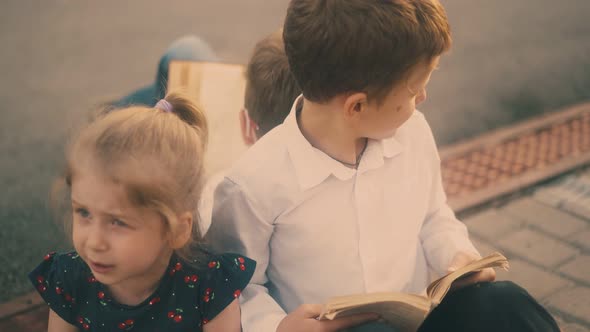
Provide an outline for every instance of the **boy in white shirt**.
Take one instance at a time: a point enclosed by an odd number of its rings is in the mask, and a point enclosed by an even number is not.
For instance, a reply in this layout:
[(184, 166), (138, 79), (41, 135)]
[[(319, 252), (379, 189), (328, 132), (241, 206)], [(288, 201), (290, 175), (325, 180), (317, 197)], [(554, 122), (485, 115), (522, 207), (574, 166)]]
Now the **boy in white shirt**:
[[(465, 226), (457, 220), (447, 204), (440, 177), (440, 163), (432, 133), (422, 114), (415, 110), (415, 106), (426, 99), (426, 85), (442, 54), (451, 44), (450, 31), (444, 10), (437, 0), (293, 0), (288, 9), (283, 36), (291, 70), (303, 94), (295, 102), (285, 122), (260, 139), (227, 174), (216, 190), (212, 225), (206, 237), (219, 249), (239, 252), (257, 260), (257, 269), (251, 283), (241, 295), (242, 324), (244, 332), (297, 331), (334, 331), (376, 319), (375, 315), (357, 315), (330, 321), (316, 321), (323, 304), (329, 297), (364, 292), (391, 291), (422, 293), (427, 285), (429, 268), (441, 275), (480, 257), (468, 237)], [(495, 280), (494, 270), (486, 269), (454, 285), (464, 288), (449, 295), (429, 317), (420, 331), (461, 330), (482, 330), (478, 319), (495, 318), (492, 330), (505, 330), (517, 326), (519, 331), (555, 331), (557, 327), (551, 316), (522, 289), (512, 283), (477, 283)], [(512, 305), (488, 306), (494, 300), (508, 300)], [(459, 320), (457, 308), (471, 314)]]

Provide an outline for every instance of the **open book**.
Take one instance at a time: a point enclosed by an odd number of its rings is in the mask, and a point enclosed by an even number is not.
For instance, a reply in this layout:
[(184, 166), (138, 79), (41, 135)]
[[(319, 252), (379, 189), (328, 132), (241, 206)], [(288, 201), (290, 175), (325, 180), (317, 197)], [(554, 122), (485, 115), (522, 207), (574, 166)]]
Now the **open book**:
[(499, 267), (507, 270), (509, 266), (507, 259), (501, 254), (496, 252), (469, 264), (432, 282), (427, 289), (426, 296), (421, 295), (389, 292), (373, 293), (336, 297), (329, 300), (319, 318), (321, 320), (331, 320), (336, 318), (359, 313), (377, 313), (392, 326), (403, 332), (412, 332), (416, 331), (431, 311), (439, 304), (450, 289), (453, 282), (458, 279), (466, 277), (483, 269), (491, 267), (495, 268)]

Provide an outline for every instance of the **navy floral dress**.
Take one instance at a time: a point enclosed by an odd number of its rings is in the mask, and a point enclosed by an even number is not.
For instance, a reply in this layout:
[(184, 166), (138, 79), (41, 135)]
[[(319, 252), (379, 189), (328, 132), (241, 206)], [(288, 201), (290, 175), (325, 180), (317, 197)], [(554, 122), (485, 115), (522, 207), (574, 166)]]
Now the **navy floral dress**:
[(75, 251), (64, 254), (51, 253), (45, 256), (43, 262), (29, 274), (29, 278), (43, 298), (54, 312), (67, 322), (78, 327), (82, 331), (202, 331), (202, 326), (214, 318), (239, 296), (250, 280), (254, 272), (256, 263), (248, 258), (234, 254), (211, 255), (201, 268), (195, 268), (184, 264), (176, 258), (172, 258), (166, 273), (156, 291), (141, 304), (134, 306), (123, 305), (110, 298), (107, 288), (95, 279), (89, 268)]

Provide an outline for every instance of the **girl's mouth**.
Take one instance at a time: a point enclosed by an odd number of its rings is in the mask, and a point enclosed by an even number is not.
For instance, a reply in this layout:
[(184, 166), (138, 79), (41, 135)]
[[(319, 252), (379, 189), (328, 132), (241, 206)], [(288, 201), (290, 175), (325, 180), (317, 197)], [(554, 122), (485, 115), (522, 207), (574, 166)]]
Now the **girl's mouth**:
[(101, 264), (101, 263), (94, 262), (90, 262), (90, 266), (93, 271), (94, 272), (103, 274), (106, 273), (110, 272), (114, 267), (114, 265)]

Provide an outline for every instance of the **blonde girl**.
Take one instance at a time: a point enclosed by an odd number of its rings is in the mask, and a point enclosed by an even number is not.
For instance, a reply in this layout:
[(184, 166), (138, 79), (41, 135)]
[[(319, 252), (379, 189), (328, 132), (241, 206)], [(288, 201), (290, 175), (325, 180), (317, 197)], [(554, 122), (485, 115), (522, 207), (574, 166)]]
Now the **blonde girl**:
[(153, 108), (133, 107), (114, 111), (100, 117), (83, 129), (68, 148), (63, 186), (71, 204), (71, 218), (66, 219), (66, 227), (76, 251), (62, 254), (48, 253), (41, 264), (29, 274), (29, 278), (50, 307), (48, 331), (240, 331), (240, 313), (237, 299), (253, 274), (255, 262), (243, 256), (232, 254), (212, 255), (200, 249), (197, 205), (203, 178), (203, 158), (207, 137), (207, 125), (203, 113), (185, 97), (170, 93)]

